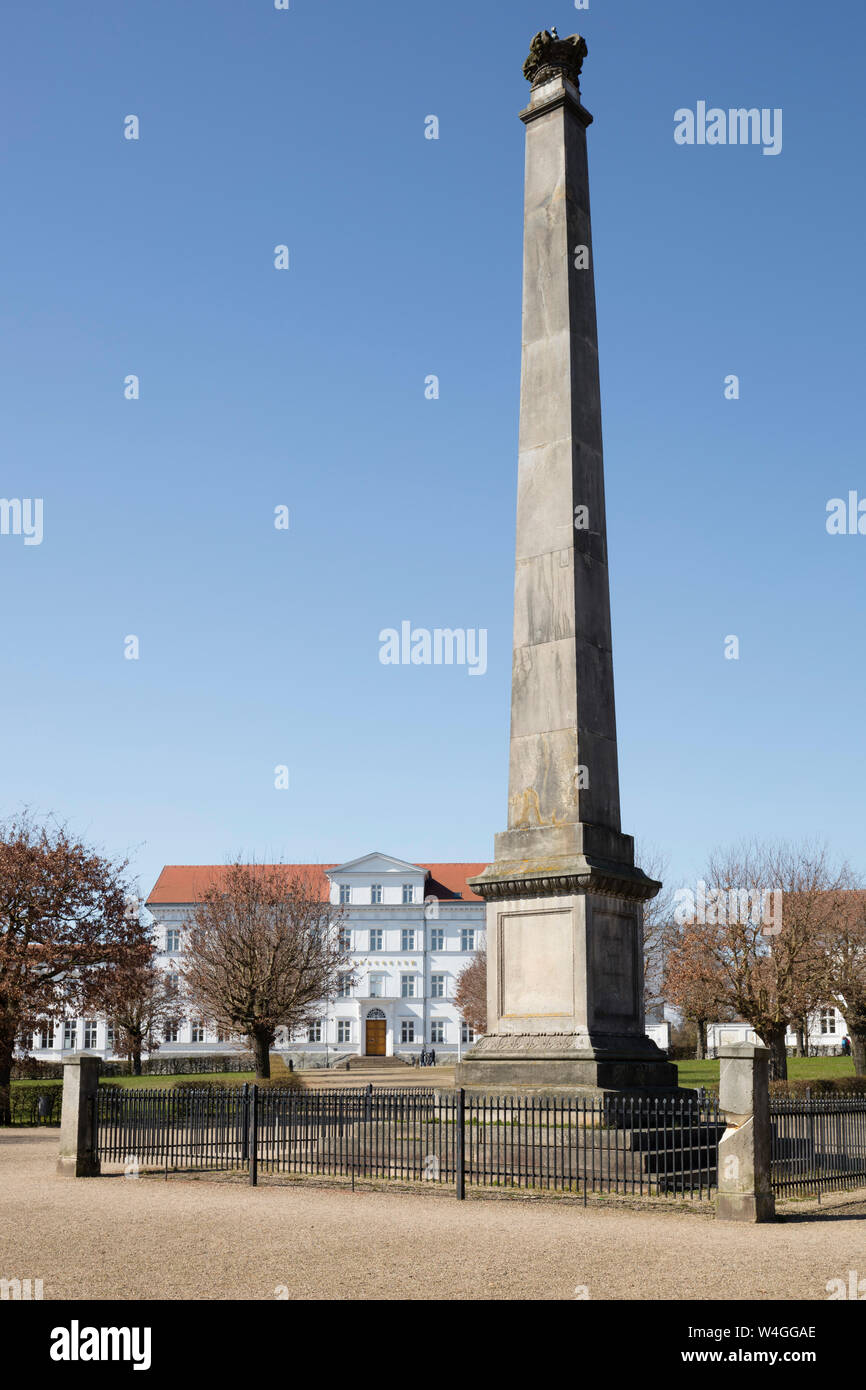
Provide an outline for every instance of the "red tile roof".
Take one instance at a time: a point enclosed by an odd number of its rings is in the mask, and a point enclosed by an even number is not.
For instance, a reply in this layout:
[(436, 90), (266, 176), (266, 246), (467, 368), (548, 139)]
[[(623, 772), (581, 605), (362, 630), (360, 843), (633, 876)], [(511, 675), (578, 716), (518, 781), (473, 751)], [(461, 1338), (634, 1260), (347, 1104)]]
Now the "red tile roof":
[[(167, 865), (163, 869), (147, 901), (149, 906), (196, 902), (207, 889), (218, 885), (226, 872), (226, 865)], [(432, 895), (446, 901), (450, 899), (478, 902), (483, 901), (466, 883), (467, 878), (478, 874), (485, 868), (485, 863), (433, 863), (416, 865), (427, 870), (428, 877), (424, 888), (425, 896)], [(298, 874), (311, 876), (318, 882), (325, 900), (329, 896), (326, 872), (339, 866), (332, 864), (297, 864), (278, 866), (289, 876)]]

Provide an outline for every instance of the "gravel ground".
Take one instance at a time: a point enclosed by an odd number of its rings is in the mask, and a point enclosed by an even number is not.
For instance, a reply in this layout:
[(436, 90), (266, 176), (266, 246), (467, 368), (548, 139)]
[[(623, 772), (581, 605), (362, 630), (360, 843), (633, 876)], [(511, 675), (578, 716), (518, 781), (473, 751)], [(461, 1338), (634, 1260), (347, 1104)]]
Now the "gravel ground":
[(449, 1196), (285, 1186), (251, 1188), (236, 1183), (185, 1179), (60, 1179), (54, 1174), (58, 1131), (0, 1131), (0, 1277), (42, 1278), (45, 1299), (273, 1299), (282, 1285), (291, 1299), (574, 1299), (583, 1285), (592, 1299), (827, 1299), (826, 1282), (855, 1270), (866, 1277), (866, 1200), (863, 1193), (826, 1199), (819, 1216), (814, 1204), (788, 1204), (785, 1219), (773, 1226), (745, 1227), (716, 1223), (709, 1212), (610, 1210), (554, 1201), (471, 1200), (461, 1204)]

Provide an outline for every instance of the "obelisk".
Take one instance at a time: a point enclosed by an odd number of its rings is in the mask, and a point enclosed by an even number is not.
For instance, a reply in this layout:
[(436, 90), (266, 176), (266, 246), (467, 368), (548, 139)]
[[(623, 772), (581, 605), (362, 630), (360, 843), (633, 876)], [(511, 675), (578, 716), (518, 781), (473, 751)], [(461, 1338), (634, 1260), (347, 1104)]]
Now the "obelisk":
[(676, 1069), (644, 1033), (642, 937), (642, 906), (661, 886), (634, 866), (634, 840), (621, 832), (614, 700), (597, 339), (586, 137), (593, 116), (582, 106), (579, 79), (587, 44), (578, 34), (561, 40), (544, 31), (534, 38), (523, 72), (531, 84), (529, 105), (520, 115), (526, 127), (523, 312), (508, 828), (495, 837), (495, 861), (470, 883), (487, 902), (488, 1028), (458, 1068), (458, 1085), (487, 1090), (518, 1087), (597, 1089), (670, 1088), (676, 1085)]

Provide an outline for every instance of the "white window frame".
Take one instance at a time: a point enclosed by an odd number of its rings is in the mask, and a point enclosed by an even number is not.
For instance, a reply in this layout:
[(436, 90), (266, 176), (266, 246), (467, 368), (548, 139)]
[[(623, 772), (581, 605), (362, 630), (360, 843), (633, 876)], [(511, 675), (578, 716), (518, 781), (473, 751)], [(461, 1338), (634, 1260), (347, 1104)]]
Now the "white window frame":
[(414, 893), (414, 884), (410, 883), (403, 883), (402, 888), (402, 901), (404, 905), (412, 904), (415, 900)]
[(445, 949), (444, 945), (445, 935), (443, 927), (432, 927), (430, 930), (430, 951), (441, 951)]
[(441, 973), (431, 974), (430, 980), (431, 986), (430, 997), (436, 999), (444, 999), (447, 997), (446, 992), (446, 975)]
[(369, 948), (370, 952), (381, 952), (383, 949), (383, 929), (379, 928), (370, 928), (370, 943)]
[(401, 998), (417, 998), (416, 987), (416, 975), (412, 973), (401, 974)]
[(415, 1026), (416, 1022), (414, 1018), (409, 1019), (401, 1019), (400, 1023), (401, 1033), (401, 1044), (414, 1044), (416, 1040), (415, 1033)]
[(476, 948), (476, 929), (473, 927), (462, 927), (460, 930), (460, 949), (464, 952), (473, 952)]
[(445, 1030), (446, 1020), (442, 1019), (432, 1019), (430, 1025), (430, 1040), (432, 1045), (444, 1045), (446, 1040), (445, 1037)]
[(383, 887), (381, 883), (373, 883), (370, 890), (371, 895), (370, 900), (372, 905), (378, 905), (382, 903), (383, 899)]
[(401, 952), (406, 953), (414, 952), (417, 948), (415, 938), (416, 934), (414, 928), (404, 928), (401, 928)]
[(347, 1044), (352, 1042), (352, 1020), (348, 1019), (337, 1019), (337, 1042), (343, 1044)]

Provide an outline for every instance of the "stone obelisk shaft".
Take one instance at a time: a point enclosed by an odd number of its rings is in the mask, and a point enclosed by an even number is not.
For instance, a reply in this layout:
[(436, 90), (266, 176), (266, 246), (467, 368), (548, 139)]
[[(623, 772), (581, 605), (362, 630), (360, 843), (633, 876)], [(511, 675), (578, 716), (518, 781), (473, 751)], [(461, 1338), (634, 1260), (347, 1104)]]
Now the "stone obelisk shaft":
[(641, 906), (659, 887), (634, 867), (633, 840), (621, 832), (614, 696), (596, 316), (586, 139), (592, 118), (580, 102), (579, 74), (586, 47), (579, 35), (560, 41), (545, 33), (536, 36), (524, 72), (532, 83), (529, 106), (520, 115), (526, 126), (523, 322), (508, 827), (495, 837), (495, 860), (473, 883), (487, 901), (488, 1031), (467, 1056), (460, 1079), (466, 1085), (557, 1084), (597, 1086), (673, 1085), (673, 1070), (643, 1032)]

